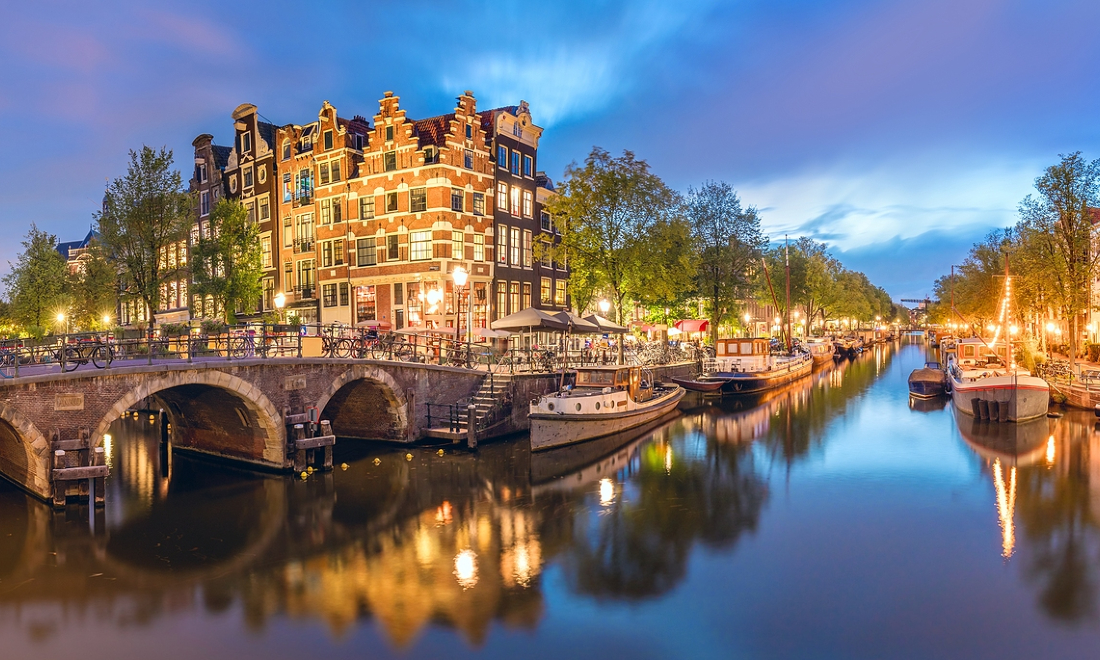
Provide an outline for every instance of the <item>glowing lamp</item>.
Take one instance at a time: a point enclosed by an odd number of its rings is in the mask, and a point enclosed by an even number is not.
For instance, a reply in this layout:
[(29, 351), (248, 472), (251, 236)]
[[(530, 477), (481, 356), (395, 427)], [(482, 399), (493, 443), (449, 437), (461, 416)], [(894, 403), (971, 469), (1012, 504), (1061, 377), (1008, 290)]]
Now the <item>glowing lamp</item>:
[(1052, 323), (1048, 322), (1045, 327), (1048, 332), (1054, 332), (1056, 326)]
[(453, 269), (452, 275), (455, 286), (461, 287), (465, 286), (468, 278), (468, 273), (463, 267), (458, 266)]
[(286, 295), (282, 292), (278, 292), (274, 297), (274, 304), (277, 309), (284, 309), (286, 302)]
[(602, 314), (606, 315), (610, 308), (610, 303), (605, 299), (601, 299), (598, 304), (598, 308), (599, 308)]

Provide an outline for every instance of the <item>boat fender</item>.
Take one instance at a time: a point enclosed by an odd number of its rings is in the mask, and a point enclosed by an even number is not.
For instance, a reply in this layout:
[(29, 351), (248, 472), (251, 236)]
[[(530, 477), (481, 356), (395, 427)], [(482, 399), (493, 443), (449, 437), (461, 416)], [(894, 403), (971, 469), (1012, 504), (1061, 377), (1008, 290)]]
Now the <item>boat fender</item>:
[[(613, 391), (611, 387), (605, 387), (601, 390), (603, 394), (609, 394)], [(1100, 412), (1098, 412), (1098, 415), (1100, 415)]]
[(1094, 412), (1096, 416), (1096, 417), (1100, 418), (1100, 404), (1099, 404), (1094, 407)]
[(1057, 419), (1062, 417), (1063, 416), (1061, 413), (1053, 412), (1048, 412), (1047, 417)]

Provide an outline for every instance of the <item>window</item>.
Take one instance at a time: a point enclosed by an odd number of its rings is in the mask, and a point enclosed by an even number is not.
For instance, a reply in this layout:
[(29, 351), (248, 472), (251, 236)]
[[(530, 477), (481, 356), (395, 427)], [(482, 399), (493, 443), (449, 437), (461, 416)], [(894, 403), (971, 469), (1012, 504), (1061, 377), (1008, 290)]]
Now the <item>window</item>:
[(464, 212), (464, 191), (460, 188), (452, 188), (451, 195), (451, 210), (458, 212)]
[(365, 140), (364, 141), (365, 136), (357, 133), (353, 134), (354, 148), (361, 151), (363, 149)]
[(313, 196), (313, 172), (311, 168), (300, 170), (298, 176), (298, 188), (296, 192), (297, 198), (306, 201)]
[(369, 320), (375, 320), (377, 311), (376, 306), (376, 295), (374, 286), (360, 286), (356, 288), (356, 317), (358, 321)]
[(528, 190), (524, 190), (522, 194), (523, 198), (523, 216), (529, 218), (533, 217), (533, 196), (532, 192)]
[(409, 319), (410, 323), (416, 323), (419, 319), (420, 303), (422, 298), (419, 292), (419, 283), (413, 282), (409, 282), (406, 286), (406, 295), (407, 307), (409, 314)]
[(394, 137), (394, 128), (391, 124), (385, 127), (385, 139), (388, 141), (393, 141)]
[(266, 166), (261, 166), (257, 168), (257, 174), (259, 183), (262, 184), (266, 183), (267, 177), (267, 170)]
[(400, 305), (404, 304), (404, 299), (403, 294), (404, 288), (402, 283), (398, 282), (393, 284), (393, 300), (395, 305)]
[(465, 128), (466, 138), (467, 139), (472, 139), (473, 133), (472, 125), (473, 124), (467, 123)]
[(298, 288), (301, 290), (303, 298), (313, 298), (314, 276), (314, 259), (309, 259), (297, 262), (298, 284)]
[(319, 180), (321, 185), (325, 185), (329, 183), (329, 163), (321, 163), (319, 166)]
[(333, 242), (334, 265), (339, 266), (344, 265), (344, 239), (338, 239)]
[(363, 221), (375, 218), (375, 200), (373, 196), (363, 197), (359, 198), (359, 218)]
[(507, 307), (507, 284), (504, 282), (497, 282), (496, 318), (500, 318), (508, 314)]
[(253, 225), (256, 221), (255, 208), (255, 203), (250, 201), (246, 203), (248, 222)]
[(550, 232), (552, 231), (552, 226), (551, 219), (549, 213), (544, 211), (540, 213), (541, 224), (541, 228), (543, 231)]
[(321, 255), (322, 267), (329, 268), (333, 266), (333, 241), (325, 241), (321, 243)]
[(322, 287), (322, 303), (324, 307), (333, 307), (337, 305), (337, 295), (336, 284), (324, 284)]
[[(274, 281), (274, 277), (267, 277), (262, 280), (262, 310), (271, 310), (274, 306), (274, 293), (275, 295)], [(194, 297), (197, 301), (197, 296)]]
[(283, 244), (284, 247), (291, 247), (293, 239), (292, 228), (292, 221), (290, 216), (285, 216), (283, 222), (283, 235), (284, 239)]
[(321, 201), (321, 207), (320, 224), (325, 225), (332, 224), (332, 199), (325, 199)]
[(289, 140), (284, 140), (282, 147), (282, 160), (288, 160), (291, 156), (291, 144)]
[(520, 306), (520, 282), (511, 282), (509, 285), (509, 303), (513, 313), (522, 309)]
[(230, 175), (229, 186), (231, 193), (236, 193), (237, 189), (237, 175)]
[(496, 251), (498, 264), (507, 265), (508, 250), (507, 249), (507, 228), (502, 226), (497, 228), (497, 244)]
[(259, 218), (260, 222), (267, 222), (270, 218), (270, 207), (268, 199), (265, 198), (260, 201), (259, 206), (260, 215)]
[(552, 304), (552, 288), (551, 279), (547, 277), (542, 277), (540, 281), (540, 300), (542, 304)]
[(332, 130), (328, 130), (323, 132), (324, 149), (327, 151), (333, 149), (333, 134)]
[(289, 289), (293, 288), (293, 266), (290, 261), (286, 261), (284, 267), (284, 288)]
[(465, 150), (464, 155), (464, 167), (467, 169), (473, 169), (473, 150)]
[(395, 192), (386, 193), (386, 212), (388, 213), (397, 212), (398, 208), (398, 194)]
[(508, 207), (508, 187), (506, 183), (502, 182), (498, 182), (497, 187), (497, 209), (506, 211)]
[(474, 239), (473, 256), (474, 261), (480, 262), (485, 260), (485, 236), (482, 234), (474, 234), (473, 239)]
[(532, 232), (529, 230), (523, 230), (523, 265), (528, 268), (532, 266)]
[(484, 215), (485, 211), (485, 198), (484, 193), (475, 192), (473, 195), (473, 213), (476, 215)]
[(523, 174), (528, 177), (532, 177), (533, 165), (533, 161), (532, 157), (528, 155), (523, 155)]
[(356, 264), (360, 267), (376, 265), (376, 242), (374, 237), (358, 239), (356, 243)]
[(329, 162), (330, 168), (331, 180), (333, 183), (341, 181), (341, 169), (340, 160)]
[(205, 183), (208, 181), (207, 174), (207, 168), (206, 164), (199, 164), (197, 167), (197, 176), (199, 183)]
[(531, 307), (531, 302), (532, 288), (530, 283), (524, 282), (522, 285), (522, 308), (525, 309)]
[(243, 168), (243, 184), (244, 188), (250, 188), (254, 186), (254, 181), (253, 168), (250, 166)]
[(410, 232), (410, 261), (426, 260), (431, 258), (432, 232), (428, 230)]
[(512, 123), (512, 131), (514, 136), (518, 137), (522, 137), (523, 131), (521, 123), (518, 120)]
[(308, 213), (297, 216), (296, 221), (296, 236), (303, 249), (311, 249), (312, 244), (314, 237), (314, 217), (312, 213)]
[(261, 260), (263, 268), (268, 269), (272, 267), (272, 248), (270, 236), (261, 237), (261, 252), (262, 258)]
[(210, 211), (210, 204), (209, 195), (207, 191), (203, 191), (200, 195), (200, 212), (201, 216), (205, 216), (209, 215)]
[(497, 151), (497, 162), (499, 167), (503, 169), (507, 169), (508, 165), (508, 151), (506, 147), (502, 146), (498, 146)]
[(409, 191), (409, 212), (422, 212), (426, 210), (426, 188), (416, 188)]
[(383, 154), (384, 164), (384, 171), (393, 171), (397, 169), (396, 160), (396, 151), (388, 151)]
[(393, 261), (400, 260), (398, 238), (397, 234), (387, 235), (387, 261)]
[(464, 232), (460, 231), (452, 231), (452, 236), (451, 259), (465, 259), (464, 248)]
[(430, 164), (438, 162), (438, 152), (434, 146), (426, 146), (423, 151), (423, 158), (425, 164)]
[(510, 230), (510, 241), (511, 253), (510, 264), (514, 267), (520, 266), (520, 251), (521, 247), (520, 242), (520, 232), (519, 228), (513, 227)]
[(339, 304), (342, 308), (349, 305), (349, 283), (343, 282), (339, 284)]
[(520, 197), (521, 189), (513, 185), (510, 190), (510, 210), (512, 215), (518, 217), (520, 214)]
[(242, 153), (246, 153), (251, 152), (252, 146), (251, 135), (249, 131), (246, 131), (241, 134), (240, 143)]
[(293, 199), (292, 180), (290, 172), (283, 175), (283, 202), (289, 202)]
[(343, 219), (343, 198), (337, 198), (332, 200), (333, 223), (341, 223)]
[(394, 328), (398, 330), (405, 328), (405, 310), (401, 309), (397, 309), (393, 311), (394, 324)]
[(520, 173), (520, 154), (516, 151), (511, 151), (511, 166), (510, 170), (512, 174), (518, 176)]
[(554, 304), (557, 306), (564, 306), (566, 303), (566, 280), (562, 279), (555, 280), (555, 291)]

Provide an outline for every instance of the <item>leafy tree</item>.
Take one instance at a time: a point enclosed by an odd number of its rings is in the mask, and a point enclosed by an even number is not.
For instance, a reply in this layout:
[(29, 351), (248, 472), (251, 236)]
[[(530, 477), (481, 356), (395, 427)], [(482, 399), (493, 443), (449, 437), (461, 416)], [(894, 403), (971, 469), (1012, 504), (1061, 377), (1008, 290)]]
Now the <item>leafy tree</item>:
[(238, 201), (222, 199), (213, 208), (209, 217), (209, 228), (191, 248), (191, 260), (193, 276), (192, 290), (196, 295), (213, 297), (216, 308), (223, 309), (226, 323), (235, 323), (235, 311), (242, 310), (248, 313), (254, 312), (261, 294), (262, 258), (258, 224), (250, 221), (246, 207)]
[(1028, 195), (1020, 204), (1018, 229), (1024, 242), (1045, 262), (1047, 277), (1050, 283), (1051, 302), (1057, 306), (1065, 319), (1070, 319), (1069, 351), (1071, 361), (1076, 357), (1079, 334), (1079, 316), (1089, 309), (1090, 282), (1095, 279), (1100, 261), (1100, 251), (1090, 249), (1097, 232), (1090, 209), (1100, 205), (1100, 160), (1086, 161), (1079, 152), (1062, 156), (1059, 163), (1051, 166), (1034, 182), (1039, 196)]
[(81, 268), (69, 276), (68, 286), (72, 299), (71, 311), (74, 327), (95, 330), (106, 330), (114, 325), (114, 313), (117, 306), (117, 291), (118, 271), (107, 259), (98, 241), (94, 240), (81, 260)]
[(710, 324), (712, 339), (716, 339), (719, 327), (725, 319), (735, 313), (738, 302), (744, 299), (751, 289), (753, 265), (765, 243), (760, 227), (760, 218), (755, 207), (743, 208), (739, 196), (728, 183), (707, 181), (698, 189), (689, 189), (685, 209), (697, 255), (695, 286), (698, 295), (706, 301), (705, 308)]
[(647, 259), (665, 259), (651, 242), (655, 236), (676, 237), (676, 231), (661, 232), (662, 222), (671, 228), (676, 221), (679, 198), (659, 177), (650, 172), (648, 164), (629, 151), (617, 158), (595, 146), (582, 166), (568, 165), (558, 195), (549, 200), (548, 209), (562, 233), (561, 248), (568, 254), (573, 291), (605, 288), (611, 295), (618, 320), (623, 319), (624, 303), (629, 296), (640, 300), (649, 293), (643, 289), (659, 286), (667, 291), (661, 280), (673, 271), (659, 264), (647, 263)]
[(106, 195), (103, 211), (96, 215), (102, 245), (108, 260), (115, 264), (123, 275), (126, 290), (144, 302), (152, 313), (159, 308), (160, 288), (172, 271), (162, 270), (160, 254), (172, 245), (186, 239), (192, 221), (193, 205), (192, 196), (184, 190), (180, 173), (173, 169), (173, 156), (171, 151), (163, 148), (158, 152), (144, 145), (140, 152), (130, 151), (130, 162), (126, 175), (111, 182)]
[(22, 243), (23, 249), (14, 264), (8, 263), (12, 270), (3, 278), (11, 305), (10, 314), (15, 322), (26, 327), (44, 328), (54, 321), (56, 314), (66, 308), (68, 303), (66, 287), (68, 272), (66, 263), (56, 248), (57, 240), (55, 236), (39, 229), (33, 222)]

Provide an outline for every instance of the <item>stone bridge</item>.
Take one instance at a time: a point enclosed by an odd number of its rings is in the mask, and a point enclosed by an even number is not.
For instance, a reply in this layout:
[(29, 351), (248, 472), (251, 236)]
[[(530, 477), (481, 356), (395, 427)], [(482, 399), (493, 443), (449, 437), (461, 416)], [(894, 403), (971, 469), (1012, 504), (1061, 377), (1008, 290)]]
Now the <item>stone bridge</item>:
[(112, 422), (149, 397), (168, 415), (173, 446), (278, 470), (291, 469), (294, 460), (288, 450), (287, 417), (316, 408), (320, 419), (331, 421), (333, 433), (339, 437), (405, 442), (419, 440), (427, 421), (427, 404), (451, 404), (474, 395), (487, 375), (484, 371), (402, 362), (324, 358), (282, 358), (159, 364), (25, 376), (0, 382), (0, 473), (40, 498), (53, 497), (51, 440), (86, 437), (89, 448), (100, 447)]

